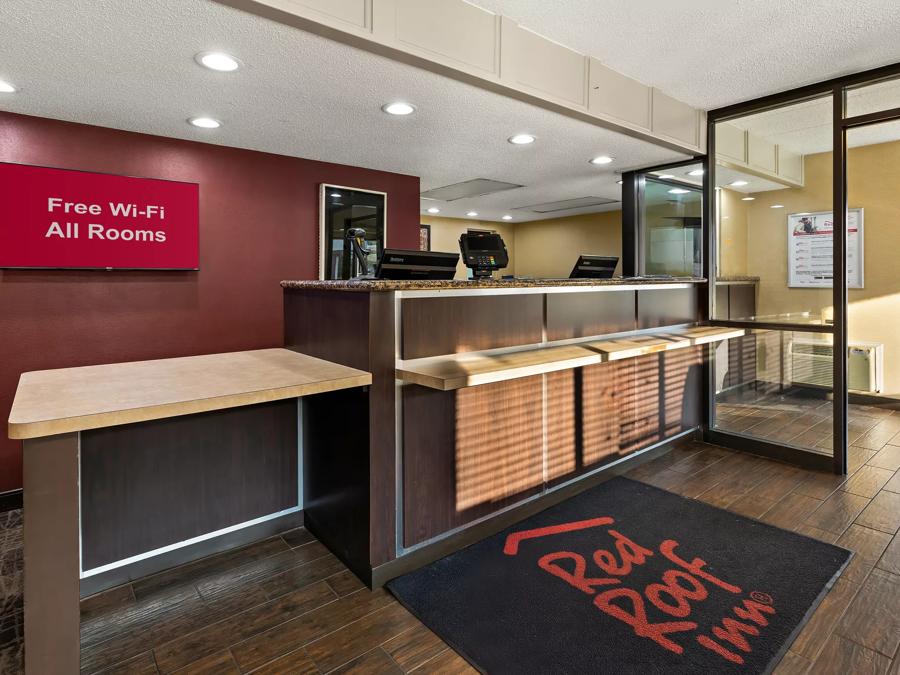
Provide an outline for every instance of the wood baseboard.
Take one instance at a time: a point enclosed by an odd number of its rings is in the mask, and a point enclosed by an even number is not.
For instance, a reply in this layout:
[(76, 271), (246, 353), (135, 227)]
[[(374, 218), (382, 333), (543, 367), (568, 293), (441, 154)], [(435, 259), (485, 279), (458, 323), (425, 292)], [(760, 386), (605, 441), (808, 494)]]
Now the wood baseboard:
[(0, 512), (5, 512), (17, 509), (21, 509), (23, 505), (23, 493), (22, 488), (0, 493)]

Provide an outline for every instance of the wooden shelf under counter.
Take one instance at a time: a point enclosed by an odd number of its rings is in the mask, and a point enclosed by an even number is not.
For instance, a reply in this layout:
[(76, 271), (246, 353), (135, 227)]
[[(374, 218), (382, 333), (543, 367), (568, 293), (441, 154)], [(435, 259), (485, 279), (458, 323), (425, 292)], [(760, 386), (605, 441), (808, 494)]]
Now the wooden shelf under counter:
[(461, 353), (402, 365), (396, 369), (396, 378), (405, 382), (443, 391), (448, 391), (565, 370), (706, 344), (717, 341), (743, 336), (745, 329), (704, 326), (692, 326), (659, 332), (640, 334), (602, 340), (592, 340), (570, 345), (545, 347), (497, 354), (481, 354)]
[(603, 359), (602, 354), (582, 346), (573, 345), (544, 348), (493, 355), (455, 354), (445, 358), (436, 359), (419, 365), (396, 368), (397, 378), (407, 382), (445, 391), (480, 385), (601, 363)]

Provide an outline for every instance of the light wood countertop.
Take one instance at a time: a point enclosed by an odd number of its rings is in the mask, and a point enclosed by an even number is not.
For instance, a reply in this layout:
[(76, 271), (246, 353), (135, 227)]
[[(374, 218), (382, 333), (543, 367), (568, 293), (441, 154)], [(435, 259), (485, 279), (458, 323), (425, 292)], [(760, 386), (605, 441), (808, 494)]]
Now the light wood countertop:
[(21, 375), (8, 423), (8, 434), (11, 439), (25, 439), (217, 410), (368, 385), (372, 379), (369, 373), (281, 348), (29, 372)]
[(397, 368), (396, 375), (401, 380), (439, 390), (447, 391), (512, 379), (601, 363), (603, 359), (600, 353), (574, 345), (550, 347), (495, 355), (482, 355), (460, 354), (434, 360), (420, 365)]

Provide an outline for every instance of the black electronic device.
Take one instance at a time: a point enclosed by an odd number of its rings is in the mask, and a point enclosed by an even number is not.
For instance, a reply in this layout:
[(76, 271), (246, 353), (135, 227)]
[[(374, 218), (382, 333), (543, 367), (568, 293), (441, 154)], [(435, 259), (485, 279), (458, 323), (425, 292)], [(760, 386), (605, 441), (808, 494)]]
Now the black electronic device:
[(414, 279), (429, 280), (449, 280), (454, 278), (460, 254), (454, 253), (396, 249), (385, 249), (376, 266), (374, 275), (376, 279), (410, 280)]
[(466, 232), (461, 235), (459, 242), (464, 263), (472, 270), (473, 277), (478, 278), (488, 277), (496, 270), (504, 269), (509, 263), (509, 257), (505, 244), (499, 234), (491, 232)]
[(570, 279), (586, 278), (605, 279), (612, 278), (615, 269), (618, 263), (619, 258), (614, 256), (606, 256), (580, 255), (575, 264), (569, 276)]

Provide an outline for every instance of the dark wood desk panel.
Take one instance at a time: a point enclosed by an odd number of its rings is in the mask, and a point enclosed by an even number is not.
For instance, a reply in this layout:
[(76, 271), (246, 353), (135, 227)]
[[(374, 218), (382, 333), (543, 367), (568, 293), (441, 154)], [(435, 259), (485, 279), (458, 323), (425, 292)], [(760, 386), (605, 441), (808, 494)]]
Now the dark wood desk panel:
[(698, 316), (698, 292), (696, 288), (683, 288), (642, 290), (637, 290), (637, 301), (638, 329), (646, 329), (681, 324), (696, 323)]
[(688, 429), (697, 427), (701, 423), (702, 417), (703, 363), (705, 346), (696, 346), (691, 348), (667, 352), (660, 355), (663, 365), (664, 407), (664, 423), (663, 436), (667, 438)]
[(581, 417), (583, 445), (583, 461), (585, 469), (591, 469), (603, 462), (609, 457), (619, 455), (621, 448), (621, 430), (623, 410), (622, 402), (630, 397), (630, 392), (617, 388), (628, 381), (620, 375), (631, 370), (627, 361), (602, 364), (584, 368), (582, 374), (582, 388)]
[(756, 284), (733, 284), (728, 286), (729, 298), (729, 307), (728, 318), (734, 320), (748, 320), (753, 318), (756, 313)]
[(82, 566), (87, 570), (298, 506), (298, 468), (297, 399), (287, 399), (270, 403), (85, 431), (81, 438), (81, 482)]
[(628, 454), (658, 442), (662, 439), (662, 407), (660, 354), (650, 354), (629, 359), (618, 362), (615, 385), (617, 394), (621, 394), (619, 409), (620, 419), (620, 454)]
[(554, 372), (546, 374), (547, 392), (547, 481), (549, 486), (576, 476), (583, 464), (583, 441), (581, 437), (582, 415), (577, 406), (582, 397), (582, 368)]
[(715, 314), (714, 319), (724, 320), (725, 319), (730, 318), (729, 297), (729, 285), (725, 284), (715, 284)]
[(547, 339), (551, 341), (608, 334), (634, 330), (636, 325), (635, 312), (635, 290), (611, 290), (609, 291), (565, 293), (551, 293), (546, 295), (546, 305)]
[(369, 370), (370, 294), (310, 290), (304, 291), (284, 290), (284, 317), (285, 347), (306, 354), (363, 370)]
[[(377, 565), (394, 558), (396, 551), (396, 520), (395, 425), (385, 420), (393, 420), (395, 415), (394, 376), (395, 356), (393, 295), (389, 293), (367, 293), (305, 289), (286, 289), (284, 293), (285, 325), (285, 345), (290, 349), (371, 372), (373, 384), (363, 392), (367, 407), (366, 415), (369, 431), (370, 468), (366, 488), (371, 499), (369, 530), (370, 560)], [(357, 490), (355, 485), (347, 489)]]
[(463, 297), (439, 297), (407, 298), (402, 300), (402, 358), (407, 359), (537, 343), (541, 342), (543, 329), (543, 295), (538, 293), (508, 295), (475, 295)]
[(542, 375), (447, 392), (411, 385), (403, 386), (404, 545), (409, 547), (472, 521), (541, 491), (543, 487), (542, 412)]

